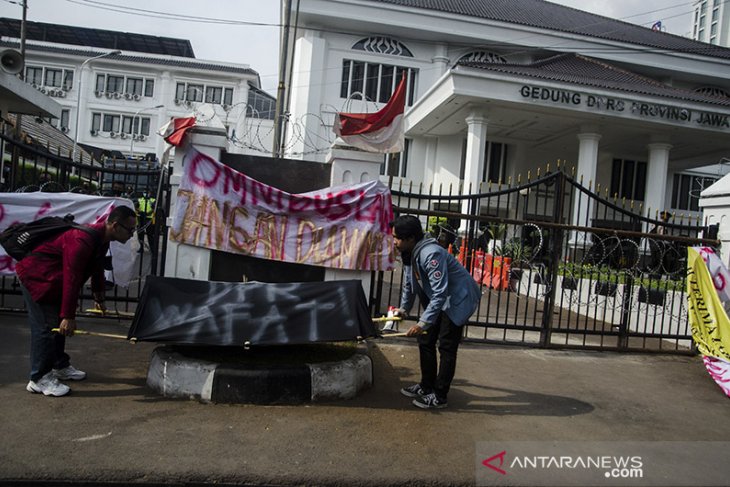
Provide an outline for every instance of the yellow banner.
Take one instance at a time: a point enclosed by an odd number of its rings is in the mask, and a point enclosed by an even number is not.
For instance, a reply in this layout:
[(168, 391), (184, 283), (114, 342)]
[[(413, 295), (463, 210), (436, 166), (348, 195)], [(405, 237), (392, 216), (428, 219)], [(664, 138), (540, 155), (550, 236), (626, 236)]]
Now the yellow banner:
[(687, 290), (689, 305), (689, 319), (693, 338), (699, 350), (703, 355), (730, 360), (730, 321), (719, 298), (707, 267), (704, 260), (694, 248), (688, 248)]

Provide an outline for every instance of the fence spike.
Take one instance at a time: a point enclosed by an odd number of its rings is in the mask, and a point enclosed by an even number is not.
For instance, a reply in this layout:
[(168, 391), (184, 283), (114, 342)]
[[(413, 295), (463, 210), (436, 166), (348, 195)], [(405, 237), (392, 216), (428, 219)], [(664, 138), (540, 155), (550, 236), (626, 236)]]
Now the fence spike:
[(498, 190), (501, 190), (502, 182), (501, 177), (498, 181)]
[(576, 173), (576, 167), (574, 166), (572, 166), (571, 171), (571, 176), (574, 177), (575, 177)]
[(641, 201), (639, 204), (639, 213), (642, 213), (643, 209), (643, 204)]
[(630, 208), (633, 212), (634, 206), (634, 202), (633, 198), (630, 202)]
[(602, 184), (598, 183), (597, 182), (596, 192), (600, 197), (601, 186), (601, 185)]
[(511, 187), (512, 183), (512, 176), (510, 176), (508, 177), (508, 181), (507, 183), (508, 187)]
[(530, 182), (531, 178), (531, 172), (532, 171), (528, 170), (527, 175), (527, 181)]
[(521, 174), (520, 172), (517, 176), (517, 184), (520, 185), (521, 185)]
[[(589, 180), (588, 187), (589, 191), (592, 190), (593, 185), (593, 181), (591, 180)], [(582, 180), (581, 182), (582, 185)], [(582, 179), (582, 175), (581, 178)]]
[(617, 203), (618, 199), (618, 193), (616, 193), (618, 192), (614, 193), (614, 203)]
[(548, 161), (546, 168), (546, 173), (547, 175), (550, 171), (550, 164)]
[(622, 200), (622, 208), (625, 208), (626, 206), (626, 197), (623, 197)]
[(557, 167), (557, 170), (561, 170), (560, 169), (561, 160), (559, 159), (558, 158), (556, 163)]
[(538, 178), (540, 178), (540, 171), (541, 169), (538, 165), (536, 176)]

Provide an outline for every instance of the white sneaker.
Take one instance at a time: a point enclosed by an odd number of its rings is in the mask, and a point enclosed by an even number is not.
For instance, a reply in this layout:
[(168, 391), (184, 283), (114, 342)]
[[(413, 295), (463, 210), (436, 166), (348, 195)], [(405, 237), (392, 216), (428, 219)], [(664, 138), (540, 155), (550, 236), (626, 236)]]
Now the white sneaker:
[(26, 387), (27, 391), (34, 393), (41, 393), (47, 396), (53, 396), (58, 397), (66, 395), (70, 392), (70, 388), (64, 384), (61, 384), (52, 372), (49, 372), (36, 382), (30, 380)]
[(86, 373), (77, 369), (71, 365), (70, 365), (62, 369), (53, 369), (52, 373), (53, 373), (58, 380), (73, 380), (77, 381), (85, 379), (87, 375)]

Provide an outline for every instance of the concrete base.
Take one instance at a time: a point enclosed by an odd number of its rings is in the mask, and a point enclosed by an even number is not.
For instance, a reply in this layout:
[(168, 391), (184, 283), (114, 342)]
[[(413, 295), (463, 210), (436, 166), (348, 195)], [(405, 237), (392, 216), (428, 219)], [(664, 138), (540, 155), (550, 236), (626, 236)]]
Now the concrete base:
[(215, 362), (213, 356), (209, 361), (186, 356), (180, 349), (173, 346), (160, 346), (153, 351), (147, 375), (148, 386), (165, 397), (198, 399), (204, 402), (267, 404), (296, 404), (354, 398), (362, 391), (371, 387), (373, 382), (372, 362), (365, 344), (361, 344), (352, 356), (342, 361), (295, 365), (258, 365), (222, 364)]

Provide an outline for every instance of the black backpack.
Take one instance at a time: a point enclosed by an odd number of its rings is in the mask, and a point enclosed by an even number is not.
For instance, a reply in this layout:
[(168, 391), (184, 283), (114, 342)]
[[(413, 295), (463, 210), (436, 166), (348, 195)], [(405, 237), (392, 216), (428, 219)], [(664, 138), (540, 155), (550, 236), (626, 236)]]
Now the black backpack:
[(52, 216), (44, 217), (29, 223), (15, 223), (9, 227), (0, 234), (0, 245), (5, 249), (6, 253), (17, 261), (19, 261), (32, 253), (34, 249), (44, 242), (72, 228), (76, 228), (84, 231), (98, 238), (100, 237), (97, 231), (91, 228), (74, 223), (74, 215), (68, 214), (64, 217)]

